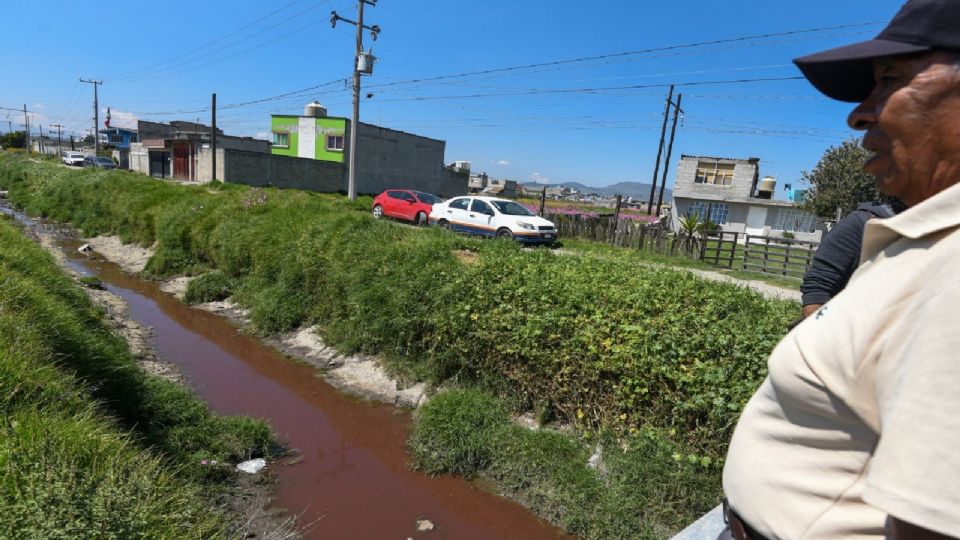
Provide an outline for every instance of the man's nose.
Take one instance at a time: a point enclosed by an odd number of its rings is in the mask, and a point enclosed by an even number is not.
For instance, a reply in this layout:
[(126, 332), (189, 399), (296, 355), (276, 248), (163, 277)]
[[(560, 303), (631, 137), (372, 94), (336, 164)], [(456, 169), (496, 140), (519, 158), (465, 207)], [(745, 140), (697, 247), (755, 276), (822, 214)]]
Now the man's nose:
[(876, 101), (873, 91), (872, 93), (850, 113), (847, 119), (848, 126), (852, 129), (857, 130), (866, 130), (873, 124), (877, 122)]

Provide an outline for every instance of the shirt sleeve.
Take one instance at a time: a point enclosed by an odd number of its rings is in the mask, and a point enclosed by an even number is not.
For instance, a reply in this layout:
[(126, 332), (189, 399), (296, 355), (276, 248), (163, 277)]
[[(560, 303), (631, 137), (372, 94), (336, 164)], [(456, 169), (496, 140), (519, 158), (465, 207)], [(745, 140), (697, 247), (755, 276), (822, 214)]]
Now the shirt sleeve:
[(902, 314), (902, 322), (894, 325), (877, 365), (875, 384), (880, 416), (880, 436), (867, 475), (864, 499), (897, 519), (950, 536), (960, 537), (960, 333), (957, 328), (957, 314), (960, 309), (960, 284), (955, 282), (920, 302), (911, 310)]
[(810, 269), (805, 273), (801, 287), (803, 305), (825, 303), (842, 290), (858, 266), (865, 224), (871, 215), (868, 211), (856, 210), (842, 220), (828, 233), (815, 253)]

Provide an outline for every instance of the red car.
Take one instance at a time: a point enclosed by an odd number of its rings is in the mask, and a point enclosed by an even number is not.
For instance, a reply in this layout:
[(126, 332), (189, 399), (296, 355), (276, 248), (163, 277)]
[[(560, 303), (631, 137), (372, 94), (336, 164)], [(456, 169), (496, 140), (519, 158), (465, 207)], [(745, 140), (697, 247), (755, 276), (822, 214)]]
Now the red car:
[(396, 189), (398, 190), (387, 190), (375, 197), (373, 205), (373, 214), (374, 218), (391, 217), (412, 222), (419, 225), (427, 225), (429, 217), (433, 204), (443, 202), (440, 198), (431, 194), (418, 191)]

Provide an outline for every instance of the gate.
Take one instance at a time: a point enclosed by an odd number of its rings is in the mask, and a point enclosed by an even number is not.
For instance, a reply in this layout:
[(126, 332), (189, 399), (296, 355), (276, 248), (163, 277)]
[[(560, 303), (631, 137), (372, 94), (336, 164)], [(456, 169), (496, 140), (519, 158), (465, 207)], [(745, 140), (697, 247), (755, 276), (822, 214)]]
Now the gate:
[(190, 143), (180, 142), (175, 142), (173, 145), (173, 178), (180, 180), (190, 180)]

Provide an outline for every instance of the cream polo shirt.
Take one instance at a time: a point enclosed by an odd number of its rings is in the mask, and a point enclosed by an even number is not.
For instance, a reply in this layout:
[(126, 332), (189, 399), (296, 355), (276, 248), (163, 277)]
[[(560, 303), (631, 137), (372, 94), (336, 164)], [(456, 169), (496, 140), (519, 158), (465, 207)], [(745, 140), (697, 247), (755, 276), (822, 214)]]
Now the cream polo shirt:
[(860, 267), (843, 291), (784, 337), (768, 359), (768, 377), (745, 407), (730, 444), (723, 476), (724, 491), (732, 506), (744, 520), (769, 539), (874, 538), (883, 536), (887, 515), (951, 536), (960, 536), (960, 274), (960, 187), (959, 183), (893, 218), (869, 221), (866, 227)]

